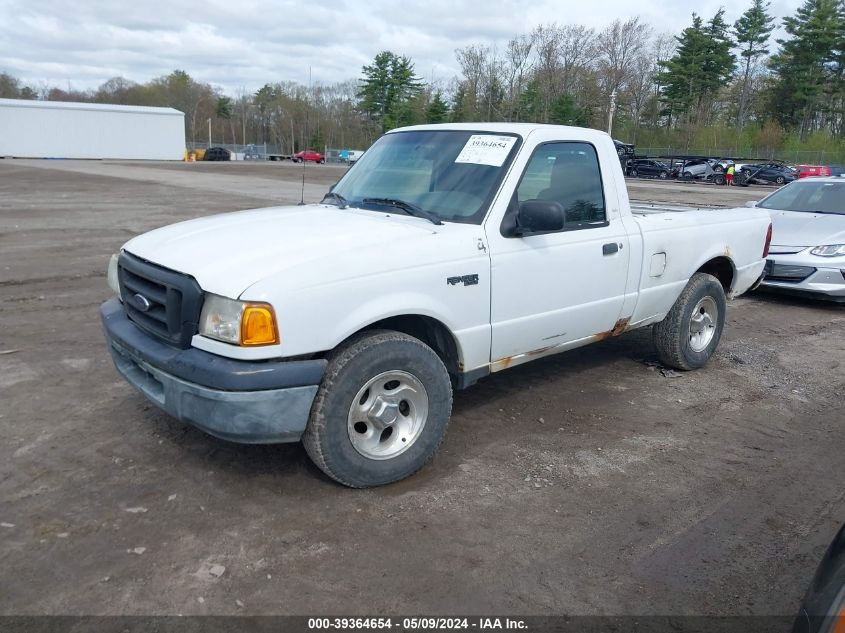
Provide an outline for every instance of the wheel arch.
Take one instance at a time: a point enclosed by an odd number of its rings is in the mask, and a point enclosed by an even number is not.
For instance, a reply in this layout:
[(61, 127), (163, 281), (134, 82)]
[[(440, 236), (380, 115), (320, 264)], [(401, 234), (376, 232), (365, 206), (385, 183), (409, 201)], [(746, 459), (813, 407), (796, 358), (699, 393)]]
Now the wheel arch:
[(700, 266), (695, 272), (709, 274), (717, 278), (721, 284), (725, 292), (726, 296), (729, 296), (733, 285), (736, 274), (735, 265), (731, 258), (726, 255), (722, 255), (710, 259)]
[(443, 362), (453, 382), (457, 383), (464, 370), (462, 357), (458, 340), (450, 329), (441, 321), (433, 317), (422, 314), (401, 314), (387, 317), (374, 321), (350, 334), (344, 341), (363, 332), (375, 330), (391, 330), (403, 333), (418, 339), (433, 349)]

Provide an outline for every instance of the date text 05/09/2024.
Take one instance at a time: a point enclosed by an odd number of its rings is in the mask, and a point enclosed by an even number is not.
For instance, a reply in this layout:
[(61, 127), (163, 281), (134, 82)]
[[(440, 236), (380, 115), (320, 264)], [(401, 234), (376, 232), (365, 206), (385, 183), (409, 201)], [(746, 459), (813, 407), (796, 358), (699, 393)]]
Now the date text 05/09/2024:
[(520, 619), (493, 617), (476, 617), (472, 618), (458, 617), (453, 618), (443, 617), (406, 617), (402, 618), (378, 617), (362, 617), (344, 618), (308, 618), (308, 630), (396, 630), (405, 632), (420, 631), (477, 630), (528, 630), (526, 622)]

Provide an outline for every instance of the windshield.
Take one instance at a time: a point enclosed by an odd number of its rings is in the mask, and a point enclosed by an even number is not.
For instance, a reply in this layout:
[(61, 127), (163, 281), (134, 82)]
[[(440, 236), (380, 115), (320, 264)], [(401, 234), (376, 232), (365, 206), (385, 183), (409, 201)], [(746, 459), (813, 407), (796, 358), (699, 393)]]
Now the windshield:
[(395, 209), (402, 213), (402, 206), (393, 202), (405, 203), (443, 221), (480, 224), (519, 143), (516, 135), (453, 130), (424, 130), (386, 134), (368, 149), (332, 190), (350, 206), (376, 210)]
[(760, 202), (758, 206), (766, 209), (814, 213), (825, 213), (845, 215), (845, 182), (818, 181), (811, 179), (804, 179), (792, 183), (778, 190)]

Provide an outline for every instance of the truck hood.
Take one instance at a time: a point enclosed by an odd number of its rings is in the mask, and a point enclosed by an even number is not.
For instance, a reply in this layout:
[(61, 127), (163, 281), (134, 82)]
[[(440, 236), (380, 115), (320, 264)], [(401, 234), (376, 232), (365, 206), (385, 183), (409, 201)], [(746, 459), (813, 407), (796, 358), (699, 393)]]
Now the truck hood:
[(833, 244), (845, 243), (845, 215), (786, 211), (778, 211), (772, 210), (770, 214), (772, 219), (773, 230), (772, 245), (783, 246), (796, 246), (806, 247)]
[(312, 264), (319, 266), (328, 258), (334, 275), (342, 272), (344, 259), (361, 257), (364, 252), (389, 245), (393, 248), (414, 241), (430, 239), (444, 229), (466, 226), (453, 224), (437, 226), (424, 219), (323, 205), (277, 207), (224, 214), (182, 222), (154, 230), (136, 237), (124, 245), (125, 250), (143, 259), (170, 269), (193, 276), (204, 290), (233, 298), (239, 297), (248, 287), (265, 278), (291, 268)]

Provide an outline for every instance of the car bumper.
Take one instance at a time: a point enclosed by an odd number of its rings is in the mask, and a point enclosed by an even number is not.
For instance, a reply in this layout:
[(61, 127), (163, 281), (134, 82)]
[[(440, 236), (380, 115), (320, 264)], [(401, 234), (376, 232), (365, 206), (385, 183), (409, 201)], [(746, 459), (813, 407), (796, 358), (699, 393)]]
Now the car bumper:
[(808, 257), (802, 254), (784, 254), (780, 255), (769, 255), (762, 287), (780, 292), (840, 302), (845, 302), (845, 260), (838, 258), (830, 262), (818, 257)]
[(277, 443), (298, 441), (306, 427), (312, 403), (326, 367), (325, 359), (298, 361), (241, 361), (222, 357), (193, 348), (178, 349), (165, 344), (145, 333), (128, 319), (119, 301), (115, 297), (101, 305), (101, 317), (108, 346), (118, 372), (134, 387), (152, 402), (172, 416), (219, 438), (241, 443)]

